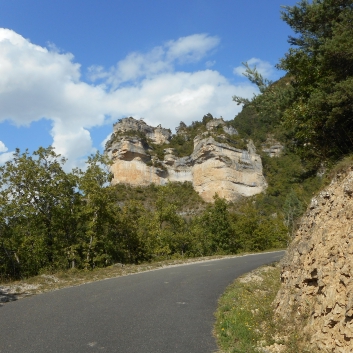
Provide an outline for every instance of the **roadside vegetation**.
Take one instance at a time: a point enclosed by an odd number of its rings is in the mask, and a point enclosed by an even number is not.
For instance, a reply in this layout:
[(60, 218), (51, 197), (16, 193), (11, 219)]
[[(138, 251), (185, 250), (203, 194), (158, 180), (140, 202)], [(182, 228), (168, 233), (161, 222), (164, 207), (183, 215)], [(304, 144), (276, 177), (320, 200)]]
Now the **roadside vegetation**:
[[(295, 233), (297, 222), (311, 196), (337, 173), (344, 173), (348, 166), (352, 166), (353, 139), (353, 108), (352, 104), (353, 80), (353, 30), (352, 26), (353, 12), (353, 2), (346, 0), (301, 0), (294, 6), (283, 6), (282, 18), (292, 29), (295, 35), (289, 39), (290, 48), (276, 67), (287, 73), (282, 79), (274, 83), (262, 77), (255, 68), (251, 68), (245, 63), (246, 75), (251, 82), (258, 86), (260, 93), (251, 100), (236, 96), (232, 97), (236, 103), (244, 105), (243, 111), (234, 120), (232, 124), (241, 133), (254, 139), (256, 145), (259, 149), (270, 136), (285, 145), (283, 158), (275, 159), (263, 158), (265, 175), (270, 185), (266, 193), (260, 196), (256, 203), (260, 210), (270, 210), (277, 205), (277, 209), (282, 211), (291, 236)], [(303, 335), (302, 329), (307, 323), (308, 313), (304, 313), (297, 322), (290, 313), (297, 308), (288, 306), (288, 321), (275, 316), (274, 299), (280, 285), (279, 269), (266, 267), (238, 280), (230, 286), (220, 301), (215, 332), (221, 351), (225, 353), (278, 352), (315, 352), (309, 344), (310, 338)]]
[(236, 204), (230, 204), (216, 196), (213, 204), (205, 204), (189, 183), (170, 183), (165, 186), (153, 186), (135, 189), (121, 185), (111, 186), (109, 182), (111, 177), (104, 157), (98, 154), (89, 157), (86, 171), (76, 169), (66, 173), (63, 168), (65, 161), (50, 148), (41, 148), (33, 153), (17, 151), (13, 159), (0, 168), (0, 278), (2, 282), (73, 269), (90, 271), (96, 268), (108, 267), (116, 263), (131, 264), (217, 255), (224, 255), (286, 247), (289, 235), (281, 213), (269, 217), (259, 213), (252, 201), (244, 200)]
[(290, 313), (287, 320), (283, 320), (275, 315), (273, 303), (280, 286), (279, 275), (280, 277), (280, 269), (278, 263), (269, 266), (265, 266), (258, 269), (237, 279), (234, 283), (230, 285), (220, 299), (217, 312), (215, 313), (216, 321), (214, 333), (221, 353), (256, 353), (261, 352), (300, 353), (316, 353), (308, 346), (308, 337), (304, 337), (300, 327), (304, 327), (307, 317), (303, 316), (300, 322), (292, 319)]

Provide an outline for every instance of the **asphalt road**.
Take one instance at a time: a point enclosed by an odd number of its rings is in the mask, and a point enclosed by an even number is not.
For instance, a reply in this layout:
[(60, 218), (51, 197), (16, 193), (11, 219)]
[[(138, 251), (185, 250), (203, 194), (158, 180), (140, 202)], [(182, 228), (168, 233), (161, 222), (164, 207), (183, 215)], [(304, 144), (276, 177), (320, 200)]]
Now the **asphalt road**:
[(212, 332), (217, 301), (226, 288), (235, 278), (260, 266), (280, 259), (285, 252), (267, 253), (205, 262), (169, 268), (101, 281), (39, 295), (8, 303), (0, 307), (0, 353), (35, 353), (71, 353), (92, 352), (143, 353), (207, 353), (216, 351), (217, 347)]

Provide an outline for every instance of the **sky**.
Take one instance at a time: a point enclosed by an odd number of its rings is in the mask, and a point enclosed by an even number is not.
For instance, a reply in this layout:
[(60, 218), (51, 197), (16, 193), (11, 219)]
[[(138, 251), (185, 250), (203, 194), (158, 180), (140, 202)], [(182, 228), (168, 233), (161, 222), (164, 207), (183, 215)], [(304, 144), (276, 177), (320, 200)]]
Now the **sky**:
[(15, 149), (34, 151), (40, 147), (54, 146), (55, 152), (69, 158), (65, 168), (84, 167), (87, 156), (98, 150), (103, 151), (105, 142), (111, 133), (113, 123), (124, 117), (132, 116), (154, 126), (159, 124), (174, 131), (181, 120), (187, 124), (201, 119), (207, 112), (230, 121), (242, 110), (232, 99), (233, 94), (249, 98), (258, 91), (242, 74), (244, 61), (256, 67), (267, 79), (276, 80), (285, 74), (274, 67), (289, 48), (288, 36), (293, 34), (288, 25), (280, 19), (281, 5), (293, 6), (297, 2), (292, 0), (77, 0), (0, 0), (0, 165), (11, 159)]

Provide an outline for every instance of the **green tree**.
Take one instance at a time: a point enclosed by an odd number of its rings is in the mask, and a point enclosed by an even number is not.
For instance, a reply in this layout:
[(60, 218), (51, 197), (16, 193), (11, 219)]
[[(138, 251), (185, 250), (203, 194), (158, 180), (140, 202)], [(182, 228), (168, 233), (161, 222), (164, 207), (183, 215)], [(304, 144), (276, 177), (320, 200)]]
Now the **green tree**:
[(237, 242), (234, 238), (235, 233), (233, 231), (230, 216), (228, 209), (228, 205), (226, 200), (221, 198), (216, 194), (214, 198), (214, 203), (207, 206), (204, 212), (201, 217), (200, 221), (203, 227), (204, 231), (207, 235), (206, 239), (208, 239), (207, 244), (210, 249), (210, 253), (231, 253), (237, 251)]
[(19, 150), (15, 152), (13, 160), (7, 162), (0, 169), (1, 188), (0, 195), (0, 204), (3, 221), (2, 226), (3, 239), (6, 238), (6, 243), (3, 247), (9, 248), (21, 269), (22, 275), (36, 274), (41, 268), (61, 266), (65, 261), (65, 255), (63, 251), (62, 224), (70, 221), (72, 206), (76, 202), (77, 194), (75, 190), (76, 182), (75, 178), (71, 175), (66, 174), (62, 168), (65, 159), (56, 154), (51, 147), (47, 148), (40, 148), (31, 155), (27, 151), (21, 154)]
[(298, 218), (303, 214), (304, 210), (304, 206), (303, 204), (298, 197), (295, 191), (292, 189), (288, 194), (285, 200), (283, 208), (285, 217), (285, 221), (288, 228), (290, 232), (291, 236), (293, 236)]
[(346, 0), (301, 0), (296, 6), (285, 6), (282, 12), (282, 18), (292, 29), (297, 35), (289, 38), (290, 48), (276, 67), (287, 72), (286, 76), (277, 82), (272, 83), (262, 77), (255, 68), (251, 68), (245, 63), (246, 70), (245, 75), (250, 81), (258, 86), (260, 94), (249, 100), (234, 95), (233, 99), (239, 104), (255, 108), (261, 119), (271, 126), (277, 126), (291, 143), (287, 146), (292, 146), (303, 157), (312, 164), (312, 168), (319, 168), (323, 162), (335, 161), (343, 155), (353, 151), (353, 141), (352, 137), (353, 127), (353, 28), (351, 24), (353, 19), (353, 2)]
[(282, 13), (283, 20), (288, 23), (297, 35), (296, 37), (290, 37), (289, 42), (292, 46), (277, 67), (286, 71), (293, 78), (291, 85), (293, 92), (292, 100), (286, 109), (283, 117), (286, 128), (294, 128), (295, 141), (299, 151), (307, 158), (315, 158), (319, 166), (322, 160), (332, 160), (352, 151), (353, 111), (353, 49), (353, 29), (352, 25), (353, 15), (353, 1), (341, 0), (315, 0), (310, 3), (306, 0), (302, 0), (298, 5), (291, 7), (287, 6)]
[(116, 203), (113, 190), (110, 184), (111, 177), (106, 157), (98, 153), (88, 157), (86, 171), (76, 170), (75, 173), (78, 177), (78, 187), (82, 196), (81, 217), (81, 221), (84, 225), (83, 234), (80, 244), (82, 247), (82, 251), (84, 258), (85, 268), (93, 268), (97, 266), (104, 266), (110, 264), (112, 260), (108, 246), (108, 242), (110, 227), (120, 210)]

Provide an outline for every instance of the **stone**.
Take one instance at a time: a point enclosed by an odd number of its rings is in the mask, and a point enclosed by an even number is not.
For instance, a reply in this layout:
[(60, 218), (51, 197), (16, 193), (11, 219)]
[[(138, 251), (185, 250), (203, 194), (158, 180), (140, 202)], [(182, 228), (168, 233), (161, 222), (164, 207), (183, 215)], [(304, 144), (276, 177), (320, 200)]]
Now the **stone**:
[[(289, 247), (286, 255), (281, 262), (281, 287), (275, 300), (276, 313), (279, 317), (298, 320), (300, 311), (309, 313), (307, 324), (303, 329), (303, 333), (311, 337), (312, 350), (317, 350), (326, 352), (353, 352), (353, 275), (352, 271), (353, 255), (350, 233), (352, 229), (350, 215), (353, 205), (353, 200), (351, 196), (351, 185), (353, 185), (353, 174), (351, 170), (345, 177), (335, 178), (327, 188), (313, 199), (306, 213), (303, 217), (295, 238)], [(294, 314), (294, 318), (289, 316)]]
[(269, 155), (271, 158), (274, 157), (279, 157), (282, 153), (284, 149), (284, 146), (271, 135), (269, 135), (266, 140), (262, 145), (262, 151)]
[[(227, 144), (216, 141), (208, 132), (199, 135), (194, 138), (194, 149), (192, 155), (180, 158), (175, 156), (174, 148), (167, 148), (163, 149), (164, 157), (162, 161), (152, 155), (152, 150), (148, 143), (148, 139), (157, 144), (164, 144), (169, 142), (172, 136), (169, 130), (159, 126), (155, 128), (148, 125), (144, 122), (130, 117), (121, 120), (115, 124), (113, 133), (106, 145), (105, 153), (112, 160), (111, 171), (113, 175), (112, 184), (124, 183), (136, 186), (146, 186), (152, 183), (159, 185), (164, 185), (168, 182), (191, 182), (194, 188), (206, 202), (213, 202), (215, 193), (229, 201), (233, 201), (243, 196), (248, 197), (262, 192), (266, 189), (267, 184), (262, 172), (262, 162), (252, 142), (249, 142), (246, 150), (234, 148)], [(222, 118), (209, 121), (206, 126), (209, 132), (221, 126), (232, 134), (237, 134), (236, 130), (227, 126)], [(178, 133), (186, 128), (181, 124), (178, 129)]]

